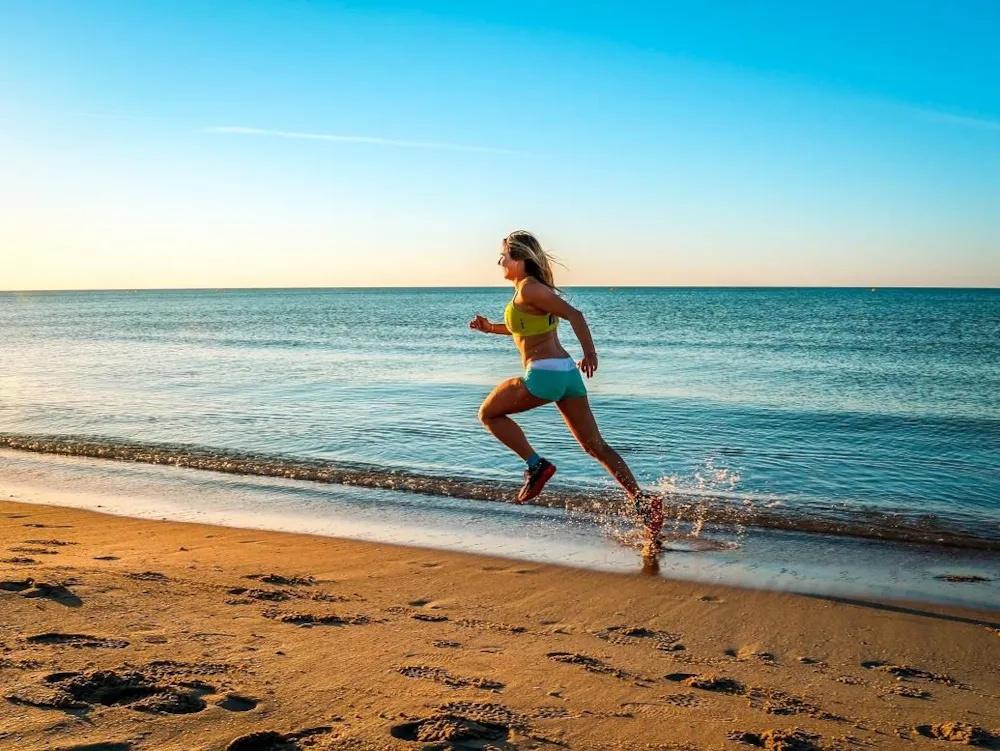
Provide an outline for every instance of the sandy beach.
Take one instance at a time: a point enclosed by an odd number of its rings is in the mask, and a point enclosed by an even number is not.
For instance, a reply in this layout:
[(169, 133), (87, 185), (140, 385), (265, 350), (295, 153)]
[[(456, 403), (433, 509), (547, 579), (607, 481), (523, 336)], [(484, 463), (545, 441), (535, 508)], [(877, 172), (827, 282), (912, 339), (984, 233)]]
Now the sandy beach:
[(134, 519), (58, 507), (1, 502), (0, 529), (0, 749), (267, 751), (306, 749), (766, 749), (943, 748), (967, 743), (1000, 748), (1000, 614), (913, 603), (881, 603), (763, 592), (524, 563), (510, 560), (301, 535)]

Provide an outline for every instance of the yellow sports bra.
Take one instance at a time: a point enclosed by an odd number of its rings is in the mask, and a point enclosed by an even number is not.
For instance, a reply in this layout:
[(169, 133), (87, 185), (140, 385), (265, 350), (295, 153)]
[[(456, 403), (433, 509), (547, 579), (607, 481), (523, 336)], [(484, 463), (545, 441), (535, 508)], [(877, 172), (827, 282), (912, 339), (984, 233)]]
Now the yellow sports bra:
[[(553, 314), (535, 314), (524, 312), (516, 308), (512, 299), (505, 308), (504, 315), (504, 322), (511, 334), (522, 337), (543, 334), (556, 330), (558, 323), (558, 317)], [(517, 293), (515, 290), (515, 299)]]

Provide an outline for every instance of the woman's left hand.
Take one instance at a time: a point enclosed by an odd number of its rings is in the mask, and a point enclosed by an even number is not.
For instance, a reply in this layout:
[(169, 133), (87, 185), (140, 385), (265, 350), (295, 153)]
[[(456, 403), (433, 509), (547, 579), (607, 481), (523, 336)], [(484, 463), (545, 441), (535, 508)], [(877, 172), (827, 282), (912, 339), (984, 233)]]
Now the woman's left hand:
[(578, 366), (581, 372), (589, 378), (593, 376), (598, 367), (598, 357), (596, 352), (585, 354), (583, 358), (578, 362)]

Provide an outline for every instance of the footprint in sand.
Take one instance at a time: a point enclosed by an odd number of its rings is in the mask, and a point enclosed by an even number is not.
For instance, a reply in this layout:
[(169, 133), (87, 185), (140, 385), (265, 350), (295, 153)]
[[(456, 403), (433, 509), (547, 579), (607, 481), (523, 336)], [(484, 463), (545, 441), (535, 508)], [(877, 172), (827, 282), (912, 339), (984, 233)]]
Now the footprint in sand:
[[(407, 604), (411, 607), (423, 608), (429, 610), (436, 610), (452, 603), (454, 600), (439, 600), (428, 597), (411, 601)], [(441, 614), (422, 612), (411, 613), (411, 618), (421, 621), (428, 622), (444, 622), (449, 621), (449, 617), (445, 615)]]
[(394, 725), (389, 732), (393, 738), (412, 742), (445, 744), (449, 747), (482, 748), (482, 744), (492, 741), (506, 741), (510, 736), (511, 729), (505, 725), (469, 719), (458, 715), (441, 713), (420, 720)]
[(666, 707), (694, 708), (704, 705), (705, 701), (696, 695), (689, 693), (681, 693), (679, 694), (670, 694), (659, 697), (659, 701), (639, 702), (624, 702), (620, 705), (622, 708), (635, 710), (640, 713), (656, 713)]
[(159, 572), (149, 571), (138, 573), (126, 573), (125, 577), (133, 580), (155, 582), (168, 582), (169, 578), (165, 575)]
[(644, 683), (649, 681), (612, 666), (594, 657), (578, 653), (556, 652), (549, 652), (546, 656), (553, 661), (581, 666), (587, 671), (599, 674), (610, 675), (620, 680), (640, 682)]
[(925, 700), (929, 700), (933, 698), (932, 693), (925, 690), (904, 686), (892, 686), (885, 694), (881, 695), (884, 699), (893, 696), (898, 696), (906, 698), (911, 698)]
[(225, 699), (217, 703), (218, 706), (229, 711), (238, 712), (244, 712), (252, 710), (258, 705), (259, 701), (256, 699), (233, 693), (229, 693)]
[(74, 542), (55, 540), (31, 539), (23, 541), (25, 544), (40, 545), (55, 547), (62, 547), (79, 544)]
[(775, 715), (806, 715), (820, 719), (838, 721), (843, 721), (845, 718), (829, 713), (801, 698), (777, 689), (762, 687), (748, 686), (737, 680), (726, 676), (713, 674), (703, 675), (677, 673), (664, 676), (668, 680), (678, 682), (690, 687), (711, 692), (746, 697), (752, 709)]
[(230, 665), (223, 663), (198, 662), (194, 663), (167, 660), (149, 662), (145, 668), (159, 676), (186, 675), (219, 675), (227, 673), (232, 669)]
[(682, 635), (641, 626), (621, 625), (612, 625), (593, 634), (598, 638), (611, 643), (622, 645), (632, 645), (640, 643), (639, 640), (651, 640), (656, 649), (663, 651), (684, 651), (685, 647), (679, 643)]
[(18, 660), (4, 657), (0, 657), (0, 670), (35, 670), (40, 668), (45, 664), (40, 660)]
[(907, 665), (897, 665), (880, 661), (867, 661), (860, 663), (864, 668), (888, 673), (903, 679), (916, 679), (925, 680), (942, 684), (957, 688), (967, 688), (965, 685), (948, 675), (935, 673)]
[(319, 592), (312, 595), (309, 599), (321, 602), (336, 602), (365, 601), (367, 600), (357, 592), (350, 596), (344, 595), (337, 595), (323, 592)]
[(746, 731), (733, 731), (727, 736), (731, 740), (766, 749), (786, 749), (790, 751), (823, 751), (823, 747), (818, 744), (822, 737), (797, 728), (789, 730), (783, 729), (768, 729), (759, 733)]
[(245, 576), (246, 579), (255, 580), (274, 585), (281, 586), (313, 586), (317, 584), (317, 580), (311, 576), (300, 577), (296, 576), (285, 576), (273, 573), (258, 573)]
[(768, 664), (776, 664), (777, 661), (775, 655), (769, 652), (758, 650), (754, 647), (750, 646), (744, 646), (738, 650), (728, 649), (723, 652), (728, 657), (733, 658), (739, 661), (756, 661)]
[(687, 708), (691, 708), (700, 706), (704, 703), (702, 699), (694, 694), (683, 693), (681, 694), (673, 694), (664, 696), (663, 700), (670, 705)]
[(201, 696), (215, 692), (213, 688), (197, 681), (178, 685), (158, 681), (156, 677), (139, 670), (130, 670), (126, 672), (98, 671), (87, 673), (65, 673), (49, 675), (44, 681), (45, 686), (39, 691), (24, 691), (7, 696), (8, 701), (43, 708), (90, 711), (99, 706), (126, 706), (136, 711), (160, 714), (188, 714), (203, 711), (207, 705)]
[(444, 714), (454, 715), (478, 722), (507, 726), (520, 730), (530, 730), (529, 719), (543, 718), (553, 714), (565, 715), (565, 710), (560, 707), (540, 707), (531, 711), (530, 715), (526, 715), (499, 703), (493, 702), (455, 701), (436, 706), (435, 713), (439, 715)]
[(18, 546), (14, 547), (8, 548), (9, 552), (20, 553), (34, 555), (54, 555), (58, 554), (58, 551), (45, 548), (26, 546)]
[(916, 732), (925, 737), (975, 746), (993, 746), (994, 742), (1000, 741), (1000, 737), (982, 728), (960, 721), (954, 721), (935, 725), (920, 725), (915, 728)]
[(739, 681), (724, 676), (714, 675), (701, 676), (696, 674), (674, 673), (665, 676), (666, 680), (683, 683), (684, 685), (702, 690), (733, 695), (746, 695), (747, 687)]
[(467, 678), (453, 675), (443, 668), (424, 666), (407, 666), (396, 669), (400, 674), (407, 677), (434, 681), (452, 688), (462, 688), (471, 687), (494, 692), (502, 691), (506, 684), (480, 677)]
[(493, 622), (475, 619), (463, 619), (455, 621), (456, 625), (472, 629), (494, 631), (519, 634), (528, 632), (525, 627), (508, 624), (500, 622)]
[(834, 678), (835, 681), (844, 685), (856, 685), (867, 686), (871, 685), (868, 681), (851, 675), (841, 675)]
[(296, 751), (300, 748), (293, 738), (273, 731), (261, 731), (237, 738), (228, 745), (226, 751)]
[(262, 731), (239, 737), (234, 740), (226, 747), (226, 751), (299, 751), (301, 747), (296, 741), (305, 740), (311, 744), (310, 737), (329, 733), (334, 729), (330, 726), (321, 726), (284, 734), (273, 731)]
[(129, 642), (122, 639), (105, 638), (82, 634), (71, 634), (48, 632), (27, 637), (26, 642), (30, 644), (39, 644), (57, 646), (68, 646), (76, 648), (96, 648), (121, 649), (129, 646)]
[(353, 615), (319, 614), (303, 613), (299, 612), (285, 613), (275, 610), (266, 610), (261, 615), (266, 618), (285, 623), (301, 626), (314, 626), (319, 625), (330, 626), (367, 625), (373, 622), (368, 616), (361, 614)]
[(72, 525), (51, 525), (40, 523), (25, 523), (24, 526), (30, 528), (44, 528), (61, 529), (65, 529), (72, 528)]
[(415, 620), (427, 622), (444, 622), (449, 621), (448, 616), (440, 614), (424, 613), (411, 613), (411, 618)]
[(46, 683), (57, 683), (81, 675), (81, 672), (66, 671), (64, 672), (58, 672), (49, 674), (43, 677), (42, 681)]
[(271, 590), (249, 589), (242, 587), (235, 587), (227, 590), (227, 594), (234, 595), (239, 595), (245, 598), (253, 599), (263, 601), (281, 602), (291, 599), (293, 595), (289, 592), (282, 590)]

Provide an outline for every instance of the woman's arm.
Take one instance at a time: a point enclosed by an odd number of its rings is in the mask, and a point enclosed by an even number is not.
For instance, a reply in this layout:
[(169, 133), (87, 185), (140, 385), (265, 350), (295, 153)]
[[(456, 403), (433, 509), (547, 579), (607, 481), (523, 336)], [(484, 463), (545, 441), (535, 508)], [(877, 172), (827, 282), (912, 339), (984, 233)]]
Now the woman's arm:
[(470, 328), (486, 333), (506, 335), (511, 335), (505, 323), (495, 323), (491, 322), (482, 315), (476, 314), (475, 318), (468, 324)]
[(521, 297), (531, 305), (547, 313), (554, 314), (570, 323), (583, 349), (585, 355), (596, 354), (596, 348), (588, 325), (582, 313), (568, 303), (547, 286), (539, 282), (531, 281), (521, 287)]
[(570, 305), (550, 288), (542, 283), (532, 281), (522, 286), (521, 295), (524, 300), (534, 307), (569, 321), (584, 351), (584, 355), (578, 364), (581, 372), (590, 378), (598, 367), (598, 357), (595, 345), (588, 325), (582, 313)]

